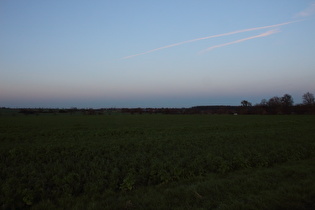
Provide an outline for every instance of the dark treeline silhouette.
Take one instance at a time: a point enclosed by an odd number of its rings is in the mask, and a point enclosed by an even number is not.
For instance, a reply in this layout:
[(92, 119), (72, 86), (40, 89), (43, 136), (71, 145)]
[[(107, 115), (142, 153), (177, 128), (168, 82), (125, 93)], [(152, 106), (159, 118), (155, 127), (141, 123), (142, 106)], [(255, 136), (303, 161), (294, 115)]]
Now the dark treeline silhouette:
[(36, 115), (45, 113), (48, 114), (79, 114), (92, 115), (113, 114), (117, 113), (140, 114), (236, 114), (267, 114), (271, 115), (280, 114), (315, 114), (315, 99), (312, 93), (306, 92), (302, 97), (302, 104), (298, 104), (294, 105), (294, 102), (292, 96), (288, 94), (285, 94), (281, 97), (275, 96), (269, 99), (262, 99), (259, 104), (252, 105), (252, 103), (246, 100), (242, 100), (239, 106), (196, 106), (189, 108), (113, 108), (91, 109), (93, 108), (85, 109), (79, 109), (75, 107), (64, 109), (27, 108), (19, 109), (10, 109), (4, 107), (0, 108), (0, 113), (9, 113), (3, 110), (13, 110), (19, 113), (27, 115)]
[(315, 114), (315, 104), (314, 95), (308, 92), (302, 96), (303, 102), (304, 103), (300, 104), (294, 105), (294, 102), (292, 96), (288, 94), (285, 94), (281, 97), (275, 96), (269, 99), (270, 100), (262, 99), (262, 100), (260, 104), (256, 104), (254, 109), (255, 113), (260, 114)]

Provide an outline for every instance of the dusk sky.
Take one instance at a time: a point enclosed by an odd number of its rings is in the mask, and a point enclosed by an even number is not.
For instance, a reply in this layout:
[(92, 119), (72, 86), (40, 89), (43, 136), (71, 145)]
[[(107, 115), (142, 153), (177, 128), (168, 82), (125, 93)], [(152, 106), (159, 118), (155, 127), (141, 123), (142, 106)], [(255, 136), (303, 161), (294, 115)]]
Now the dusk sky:
[(293, 96), (295, 104), (301, 103), (303, 94), (307, 92), (315, 93), (315, 0), (267, 0), (263, 1), (243, 0), (227, 0), (223, 1), (205, 0), (98, 0), (92, 1), (70, 0), (0, 0), (0, 107), (18, 108), (22, 107), (61, 108), (76, 107), (80, 108), (163, 107), (188, 107), (200, 105), (240, 105), (241, 100), (248, 100), (254, 104), (274, 96), (282, 96), (287, 93)]

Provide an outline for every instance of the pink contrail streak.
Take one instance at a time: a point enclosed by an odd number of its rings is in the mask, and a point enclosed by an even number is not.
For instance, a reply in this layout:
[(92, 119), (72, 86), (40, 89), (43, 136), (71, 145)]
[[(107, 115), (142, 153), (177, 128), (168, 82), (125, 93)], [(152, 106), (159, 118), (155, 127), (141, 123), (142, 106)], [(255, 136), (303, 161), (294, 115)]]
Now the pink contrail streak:
[(237, 40), (235, 41), (222, 44), (213, 46), (206, 49), (200, 52), (201, 53), (202, 53), (212, 50), (216, 48), (223, 47), (229, 45), (238, 43), (246, 41), (252, 39), (268, 36), (273, 34), (276, 33), (280, 32), (280, 31), (276, 29), (274, 30), (268, 31), (264, 33), (254, 36), (249, 37), (242, 39)]
[(293, 23), (297, 22), (301, 21), (300, 20), (298, 21), (292, 21), (278, 24), (266, 26), (252, 28), (240, 30), (235, 31), (226, 33), (209, 36), (195, 39), (185, 41), (169, 45), (161, 47), (154, 49), (141, 53), (128, 56), (121, 58), (123, 59), (127, 59), (141, 55), (147, 54), (156, 51), (172, 47), (177, 46), (188, 43), (213, 38), (219, 37), (226, 36), (239, 33), (245, 32), (258, 30), (263, 29), (276, 27)]

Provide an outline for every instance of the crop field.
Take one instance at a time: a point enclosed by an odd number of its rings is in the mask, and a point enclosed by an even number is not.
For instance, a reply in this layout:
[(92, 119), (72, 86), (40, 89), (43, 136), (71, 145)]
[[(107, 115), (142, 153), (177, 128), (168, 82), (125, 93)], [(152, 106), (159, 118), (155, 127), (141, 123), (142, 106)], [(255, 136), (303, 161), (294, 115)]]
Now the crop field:
[(41, 114), (37, 115), (5, 114), (0, 115), (0, 205), (2, 209), (188, 209), (315, 209), (315, 115), (275, 115), (271, 116), (245, 115), (174, 115), (152, 114), (125, 114), (117, 113), (98, 115), (75, 114)]

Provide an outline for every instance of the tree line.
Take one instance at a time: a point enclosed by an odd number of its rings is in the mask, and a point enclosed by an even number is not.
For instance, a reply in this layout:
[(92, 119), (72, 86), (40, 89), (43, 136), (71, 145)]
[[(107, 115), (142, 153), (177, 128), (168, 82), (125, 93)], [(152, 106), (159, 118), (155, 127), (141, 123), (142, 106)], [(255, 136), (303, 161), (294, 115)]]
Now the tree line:
[[(83, 109), (79, 109), (75, 107), (67, 109), (55, 109), (35, 108), (13, 109), (6, 108), (4, 107), (0, 108), (0, 115), (7, 113), (8, 114), (17, 112), (21, 114), (29, 115), (48, 114), (73, 114), (96, 115), (124, 113), (133, 114), (315, 114), (315, 101), (314, 94), (308, 92), (302, 95), (302, 103), (294, 105), (293, 97), (289, 94), (285, 94), (281, 97), (275, 96), (269, 99), (262, 99), (260, 103), (254, 105), (250, 102), (246, 100), (242, 100), (240, 106), (196, 106), (189, 108), (119, 108)], [(11, 110), (9, 112), (6, 110)]]
[(308, 92), (302, 95), (302, 104), (300, 104), (294, 105), (294, 101), (292, 96), (288, 94), (285, 94), (281, 97), (275, 96), (269, 99), (270, 100), (264, 99), (262, 99), (260, 103), (255, 105), (254, 108), (252, 105), (249, 101), (245, 100), (241, 101), (241, 107), (244, 108), (240, 110), (240, 111), (245, 114), (295, 114), (293, 113), (300, 114), (315, 114), (315, 101), (314, 94)]

